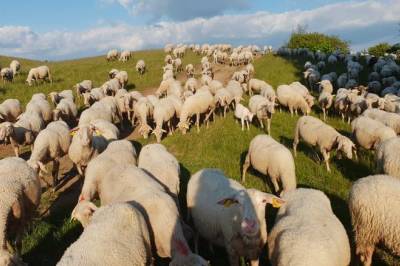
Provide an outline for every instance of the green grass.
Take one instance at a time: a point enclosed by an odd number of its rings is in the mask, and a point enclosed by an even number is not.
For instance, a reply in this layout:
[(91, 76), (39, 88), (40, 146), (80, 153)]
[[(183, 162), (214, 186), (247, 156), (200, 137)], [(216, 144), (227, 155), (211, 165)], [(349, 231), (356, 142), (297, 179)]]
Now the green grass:
[[(265, 133), (253, 124), (250, 131), (242, 131), (230, 112), (225, 119), (218, 116), (208, 129), (203, 125), (199, 134), (193, 127), (189, 134), (183, 135), (179, 133), (167, 137), (162, 142), (180, 161), (182, 169), (182, 190), (181, 200), (184, 201), (187, 181), (192, 174), (203, 168), (220, 168), (231, 178), (240, 180), (241, 168), (249, 143), (254, 136)], [(22, 77), (17, 78), (16, 83), (1, 88), (0, 100), (10, 97), (19, 98), (25, 103), (34, 91), (49, 91), (69, 88), (79, 80), (92, 79), (96, 86), (105, 81), (109, 69), (114, 68), (127, 70), (129, 74), (129, 88), (143, 89), (159, 85), (164, 54), (160, 51), (135, 52), (134, 60), (127, 63), (112, 62), (108, 63), (100, 57), (69, 61), (47, 63), (53, 71), (54, 81), (53, 86), (47, 85), (29, 88), (22, 84)], [(325, 192), (331, 201), (334, 212), (345, 226), (352, 242), (351, 224), (346, 202), (349, 189), (354, 180), (373, 173), (374, 159), (372, 152), (360, 151), (359, 161), (331, 159), (332, 173), (325, 171), (325, 165), (317, 161), (315, 152), (309, 147), (301, 143), (298, 148), (298, 156), (295, 160), (297, 177), (299, 186), (319, 189)], [(69, 216), (73, 207), (72, 203), (59, 208), (54, 207), (50, 215), (42, 219), (36, 219), (33, 226), (28, 232), (23, 243), (24, 260), (31, 265), (54, 265), (62, 255), (64, 250), (80, 235), (81, 227), (75, 223), (70, 223)], [(301, 80), (304, 62), (300, 59), (290, 60), (270, 55), (255, 61), (256, 77), (267, 81), (275, 87), (281, 84)], [(273, 137), (291, 149), (293, 138), (293, 131), (298, 117), (292, 117), (286, 112), (274, 114), (271, 127)], [(245, 186), (257, 188), (264, 191), (270, 191), (262, 176), (251, 170), (247, 174)], [(400, 265), (400, 260), (379, 249), (374, 256), (374, 265)], [(216, 254), (211, 254), (204, 247), (200, 253), (211, 261), (213, 265), (227, 265), (227, 259), (222, 249), (216, 249)], [(144, 58), (149, 66), (149, 72), (143, 77), (138, 77), (133, 69), (138, 58)], [(349, 126), (335, 117), (329, 117), (328, 122), (345, 135), (349, 135)], [(198, 63), (200, 58), (190, 53), (184, 59), (184, 63)], [(39, 62), (21, 60), (25, 73), (28, 66), (39, 65)], [(155, 142), (153, 135), (149, 140), (139, 139), (137, 146)], [(49, 204), (55, 200), (53, 196), (46, 194), (42, 204)], [(272, 227), (274, 212), (268, 214), (268, 226)], [(262, 255), (261, 265), (268, 265), (266, 254)], [(0, 58), (0, 64), (4, 65), (10, 58)], [(316, 106), (313, 111), (313, 115), (320, 116), (320, 112)], [(329, 66), (327, 71), (343, 67), (341, 66)]]

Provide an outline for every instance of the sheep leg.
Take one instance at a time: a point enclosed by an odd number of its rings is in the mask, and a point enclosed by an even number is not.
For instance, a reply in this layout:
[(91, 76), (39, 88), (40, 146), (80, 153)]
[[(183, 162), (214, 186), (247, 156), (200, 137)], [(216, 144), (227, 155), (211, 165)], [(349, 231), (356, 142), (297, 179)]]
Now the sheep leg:
[(258, 120), (262, 129), (264, 128), (264, 126), (263, 122), (261, 118), (257, 117)]
[(250, 157), (249, 153), (247, 153), (244, 164), (243, 163), (242, 170), (242, 177), (241, 182), (244, 183), (246, 178), (246, 173), (250, 165)]
[(241, 128), (243, 132), (244, 130), (244, 118), (241, 118)]
[(360, 259), (364, 266), (368, 266), (372, 265), (372, 256), (374, 252), (374, 246), (367, 246), (361, 253), (357, 248), (357, 252), (356, 253), (360, 254)]
[(250, 129), (249, 124), (249, 120), (246, 119), (245, 121), (247, 126), (247, 130), (249, 131)]
[(57, 159), (53, 161), (52, 178), (53, 176), (53, 188), (55, 188), (57, 186), (58, 180), (59, 167), (60, 165), (59, 161)]
[(226, 117), (226, 113), (228, 106), (226, 105), (224, 106), (224, 110), (223, 117), (225, 118)]
[(271, 177), (271, 182), (272, 182), (276, 193), (280, 192), (279, 191), (279, 187), (278, 182), (276, 177), (272, 177), (271, 175), (270, 179)]
[(326, 113), (325, 108), (322, 108), (323, 114), (323, 120), (326, 121)]
[(298, 115), (298, 112), (297, 107), (294, 111), (296, 116)]
[(167, 134), (172, 135), (173, 133), (173, 132), (171, 124), (171, 120), (170, 119), (167, 123), (168, 129), (169, 129), (169, 133)]
[(83, 177), (84, 176), (82, 167), (80, 167), (82, 166), (77, 164), (76, 167), (79, 174), (79, 175)]
[(326, 166), (328, 172), (331, 172), (329, 164), (329, 159), (330, 155), (329, 152), (325, 151), (326, 150), (321, 150), (321, 152), (323, 156)]
[(250, 263), (251, 266), (259, 266), (259, 260), (257, 259), (255, 260), (251, 260)]
[(196, 119), (197, 133), (201, 132), (200, 131), (200, 126), (199, 128), (200, 120), (200, 113), (197, 113), (196, 115)]
[(14, 146), (14, 152), (16, 157), (19, 157), (19, 146), (17, 145), (18, 146)]
[(271, 119), (267, 119), (267, 132), (269, 136), (271, 133), (271, 128), (270, 130), (271, 123)]

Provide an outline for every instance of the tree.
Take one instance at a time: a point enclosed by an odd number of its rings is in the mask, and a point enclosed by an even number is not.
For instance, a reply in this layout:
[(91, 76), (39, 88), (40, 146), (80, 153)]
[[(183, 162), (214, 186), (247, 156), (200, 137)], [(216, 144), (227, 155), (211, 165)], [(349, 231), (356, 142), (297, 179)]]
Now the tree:
[(326, 53), (330, 53), (336, 50), (340, 50), (344, 52), (349, 52), (349, 42), (342, 40), (337, 36), (331, 35), (326, 35), (321, 33), (315, 32), (305, 32), (304, 26), (297, 26), (297, 29), (291, 35), (288, 44), (288, 48), (307, 48), (313, 51), (321, 51)]
[(386, 53), (391, 49), (391, 45), (389, 43), (383, 42), (385, 43), (380, 43), (374, 46), (368, 48), (368, 50), (369, 54), (373, 55), (377, 57), (382, 56)]

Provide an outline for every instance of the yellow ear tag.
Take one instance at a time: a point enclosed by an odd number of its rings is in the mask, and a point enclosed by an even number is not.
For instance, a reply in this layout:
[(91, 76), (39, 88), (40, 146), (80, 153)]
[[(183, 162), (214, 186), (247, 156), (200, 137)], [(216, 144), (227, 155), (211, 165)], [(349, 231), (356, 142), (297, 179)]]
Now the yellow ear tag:
[(70, 134), (72, 136), (74, 136), (76, 133), (76, 131), (71, 131)]
[(272, 201), (272, 206), (275, 208), (279, 208), (283, 205), (282, 204), (281, 200), (277, 199), (278, 198), (273, 198)]
[(233, 205), (238, 203), (238, 201), (233, 199), (226, 199), (225, 201), (224, 199), (223, 206), (225, 207), (229, 207)]
[(95, 135), (97, 136), (101, 136), (101, 132), (99, 130), (95, 130)]

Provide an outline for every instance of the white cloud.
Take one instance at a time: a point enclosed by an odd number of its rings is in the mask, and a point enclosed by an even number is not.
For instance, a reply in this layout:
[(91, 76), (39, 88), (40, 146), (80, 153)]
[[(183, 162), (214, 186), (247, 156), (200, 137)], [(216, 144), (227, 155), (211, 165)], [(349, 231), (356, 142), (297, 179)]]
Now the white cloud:
[[(46, 59), (56, 59), (76, 57), (102, 53), (111, 48), (129, 49), (134, 50), (161, 47), (166, 43), (191, 42), (227, 42), (235, 44), (244, 43), (271, 44), (276, 47), (286, 41), (291, 31), (299, 24), (307, 24), (309, 30), (339, 35), (352, 43), (353, 47), (360, 49), (380, 40), (398, 41), (398, 15), (400, 11), (400, 1), (396, 0), (372, 1), (351, 2), (326, 6), (306, 11), (293, 11), (276, 14), (265, 12), (260, 12), (251, 14), (215, 16), (209, 19), (197, 18), (181, 22), (162, 22), (149, 26), (133, 26), (122, 24), (111, 26), (100, 26), (87, 31), (78, 32), (60, 31), (37, 33), (28, 27), (14, 26), (8, 26), (0, 27), (0, 54)], [(133, 0), (123, 0), (128, 3)]]

